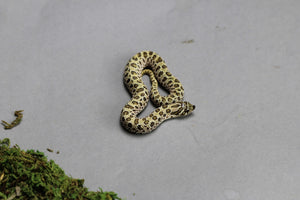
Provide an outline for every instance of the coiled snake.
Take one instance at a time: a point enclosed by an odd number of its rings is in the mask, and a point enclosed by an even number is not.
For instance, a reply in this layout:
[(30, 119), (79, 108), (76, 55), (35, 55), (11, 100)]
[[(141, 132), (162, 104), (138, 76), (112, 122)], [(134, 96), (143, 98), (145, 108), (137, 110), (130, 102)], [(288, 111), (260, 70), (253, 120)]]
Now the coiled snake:
[[(141, 134), (149, 133), (155, 129), (164, 121), (168, 119), (189, 115), (196, 107), (190, 103), (183, 100), (184, 90), (179, 80), (171, 74), (162, 58), (154, 52), (150, 51), (144, 51), (139, 53), (138, 53), (131, 58), (125, 68), (124, 77), (124, 83), (131, 94), (132, 98), (122, 109), (120, 118), (121, 124), (125, 129), (132, 133)], [(142, 118), (138, 118), (137, 116), (146, 106), (149, 100), (149, 93), (142, 79), (143, 74), (149, 75), (152, 84), (150, 94), (151, 101), (158, 107), (149, 116)], [(165, 96), (161, 96), (158, 91), (158, 81), (162, 87), (169, 91), (169, 95)]]

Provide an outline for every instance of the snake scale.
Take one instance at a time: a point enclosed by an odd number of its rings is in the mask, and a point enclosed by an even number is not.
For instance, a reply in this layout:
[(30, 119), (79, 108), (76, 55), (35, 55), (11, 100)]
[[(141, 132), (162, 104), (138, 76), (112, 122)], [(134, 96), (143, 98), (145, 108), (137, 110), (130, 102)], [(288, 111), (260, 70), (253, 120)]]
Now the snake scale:
[[(195, 109), (195, 105), (183, 100), (184, 90), (182, 85), (179, 80), (170, 73), (164, 61), (159, 55), (152, 51), (142, 51), (133, 56), (129, 61), (125, 68), (124, 75), (124, 83), (128, 90), (132, 96), (131, 100), (122, 108), (120, 119), (121, 125), (129, 132), (137, 134), (144, 134), (149, 133), (155, 129), (164, 121), (171, 118), (186, 116), (190, 114)], [(142, 77), (145, 74), (149, 76), (151, 83), (150, 98), (151, 100), (157, 108), (149, 115), (143, 118), (138, 118), (137, 115), (146, 107), (149, 100), (149, 93), (147, 87), (143, 82)], [(158, 91), (158, 83), (170, 93), (166, 96), (161, 96)]]

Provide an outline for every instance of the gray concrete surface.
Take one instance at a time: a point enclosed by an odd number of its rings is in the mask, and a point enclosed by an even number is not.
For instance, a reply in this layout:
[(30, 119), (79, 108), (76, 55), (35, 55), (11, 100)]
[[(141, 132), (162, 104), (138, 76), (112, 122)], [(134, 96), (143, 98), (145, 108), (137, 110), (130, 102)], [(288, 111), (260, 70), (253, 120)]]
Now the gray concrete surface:
[[(90, 1), (31, 0), (26, 1), (0, 1), (0, 118), (9, 121), (14, 119), (13, 110), (24, 109), (24, 119), (21, 125), (9, 131), (0, 129), (0, 138), (8, 137), (25, 149), (38, 149), (44, 151), (48, 148), (59, 150), (61, 154), (45, 153), (62, 167), (68, 175), (85, 179), (85, 185), (94, 191), (99, 187), (117, 192), (122, 198), (143, 200), (164, 199), (265, 200), (294, 200), (300, 198), (300, 139), (299, 134), (300, 122), (300, 2), (295, 0), (211, 1), (200, 0), (134, 1)], [(123, 70), (129, 58), (141, 50), (153, 50), (162, 56), (171, 71), (185, 86), (185, 99), (196, 104), (197, 108), (192, 116), (184, 119), (176, 119), (165, 122), (152, 134), (142, 137), (137, 137), (126, 133), (119, 125), (119, 113), (130, 98), (122, 83)], [(150, 105), (143, 115), (147, 115), (154, 108)]]

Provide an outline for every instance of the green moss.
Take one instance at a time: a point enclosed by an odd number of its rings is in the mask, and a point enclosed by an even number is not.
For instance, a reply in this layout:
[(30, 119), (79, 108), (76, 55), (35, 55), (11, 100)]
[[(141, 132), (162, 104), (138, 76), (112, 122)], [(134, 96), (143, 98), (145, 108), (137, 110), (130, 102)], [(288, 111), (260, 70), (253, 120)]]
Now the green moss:
[(85, 180), (81, 179), (75, 179), (66, 175), (62, 169), (52, 160), (48, 161), (43, 152), (32, 150), (24, 151), (17, 145), (10, 147), (10, 142), (8, 138), (0, 140), (0, 199), (13, 200), (11, 199), (37, 200), (48, 199), (55, 200), (62, 199), (67, 200), (71, 199), (86, 200), (122, 200), (113, 192), (104, 192), (100, 187), (98, 192), (87, 191), (89, 190), (83, 186)]

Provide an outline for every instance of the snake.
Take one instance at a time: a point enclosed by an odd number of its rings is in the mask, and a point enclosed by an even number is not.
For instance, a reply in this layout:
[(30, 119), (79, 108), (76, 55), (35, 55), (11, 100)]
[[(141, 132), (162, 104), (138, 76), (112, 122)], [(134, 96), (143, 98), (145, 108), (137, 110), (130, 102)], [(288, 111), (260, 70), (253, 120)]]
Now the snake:
[[(146, 134), (151, 132), (157, 128), (161, 123), (168, 119), (186, 116), (192, 113), (195, 109), (195, 105), (183, 100), (184, 96), (184, 90), (180, 81), (170, 73), (164, 60), (156, 53), (152, 51), (142, 51), (133, 56), (127, 63), (123, 76), (124, 84), (131, 95), (131, 99), (122, 109), (120, 117), (120, 122), (123, 128), (127, 130), (128, 132), (136, 134)], [(142, 118), (137, 117), (142, 112), (149, 102), (149, 98), (155, 106), (157, 108), (147, 116)], [(151, 87), (150, 94), (142, 79), (142, 75), (148, 75), (151, 83)], [(160, 85), (170, 93), (166, 96), (161, 96), (158, 90), (158, 85)]]

